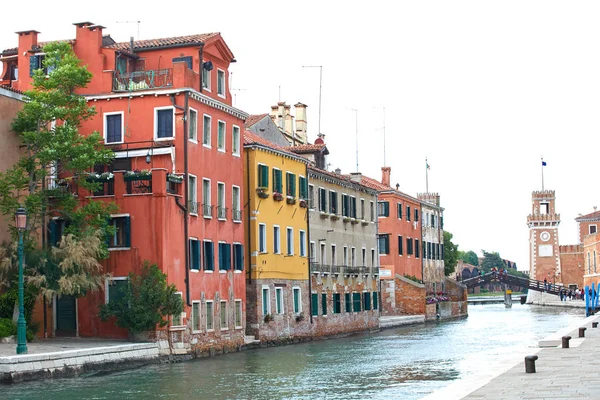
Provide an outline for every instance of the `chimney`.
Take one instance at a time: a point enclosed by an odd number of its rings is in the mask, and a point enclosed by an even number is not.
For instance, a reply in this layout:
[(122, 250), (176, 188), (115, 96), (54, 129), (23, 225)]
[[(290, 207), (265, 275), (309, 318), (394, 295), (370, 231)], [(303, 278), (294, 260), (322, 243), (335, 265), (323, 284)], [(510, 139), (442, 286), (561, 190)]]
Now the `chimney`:
[(303, 145), (307, 143), (307, 131), (306, 110), (307, 106), (304, 104), (299, 102), (294, 105), (295, 109), (296, 129), (296, 135)]
[(352, 172), (354, 173), (350, 173), (350, 178), (352, 181), (357, 183), (361, 183), (362, 179), (362, 174), (359, 172)]
[(398, 191), (400, 186), (397, 182), (396, 187), (396, 191)]
[(29, 72), (31, 67), (32, 62), (30, 58), (33, 54), (28, 52), (38, 45), (38, 36), (39, 32), (34, 30), (24, 31), (16, 32), (18, 35), (18, 42), (17, 59), (19, 75), (16, 83), (15, 88), (24, 91), (30, 89), (30, 86), (32, 79)]
[(285, 133), (289, 135), (293, 138), (294, 136), (293, 122), (293, 118), (290, 112), (291, 106), (285, 104), (284, 109), (284, 125)]
[(391, 167), (383, 167), (381, 168), (382, 172), (382, 179), (381, 183), (386, 186), (389, 187), (390, 185), (390, 179)]
[(102, 32), (105, 27), (87, 21), (72, 24), (76, 26), (76, 32), (75, 45), (79, 53), (89, 52), (89, 54), (99, 53), (102, 46)]
[(339, 175), (340, 173), (341, 175), (341, 169), (340, 168), (336, 168), (334, 172)]
[(280, 130), (284, 132), (284, 126), (285, 106), (285, 102), (278, 102), (277, 107), (278, 105), (277, 112), (277, 124)]

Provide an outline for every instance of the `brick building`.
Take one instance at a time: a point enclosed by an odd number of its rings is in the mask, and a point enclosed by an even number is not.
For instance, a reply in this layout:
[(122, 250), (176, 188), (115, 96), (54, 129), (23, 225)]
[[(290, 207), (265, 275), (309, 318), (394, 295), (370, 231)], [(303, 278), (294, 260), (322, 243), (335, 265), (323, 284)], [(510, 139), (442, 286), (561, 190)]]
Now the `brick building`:
[(575, 219), (578, 223), (579, 229), (579, 237), (583, 247), (583, 251), (582, 260), (577, 260), (583, 268), (583, 286), (590, 286), (594, 283), (597, 288), (600, 283), (600, 274), (598, 270), (598, 257), (600, 257), (600, 234), (598, 231), (598, 226), (600, 223), (600, 213), (594, 206), (594, 212), (585, 215), (581, 215)]

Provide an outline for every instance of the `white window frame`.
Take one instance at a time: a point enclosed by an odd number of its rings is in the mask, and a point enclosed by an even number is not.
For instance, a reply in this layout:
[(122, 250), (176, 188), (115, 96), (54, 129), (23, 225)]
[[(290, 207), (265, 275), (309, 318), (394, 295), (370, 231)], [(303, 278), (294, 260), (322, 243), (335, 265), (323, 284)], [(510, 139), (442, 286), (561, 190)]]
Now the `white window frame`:
[[(241, 217), (241, 189), (240, 187), (236, 185), (232, 185), (232, 219), (234, 223), (240, 223), (242, 222)], [(236, 199), (235, 193), (235, 189), (237, 189), (237, 203), (238, 209), (236, 210), (240, 212), (240, 218), (236, 220), (235, 216), (234, 211), (236, 211), (235, 207)]]
[(337, 252), (337, 245), (335, 244), (331, 244), (330, 249), (331, 247), (331, 264), (332, 266), (337, 264), (337, 258), (336, 260)]
[[(365, 215), (364, 215), (366, 211), (366, 203), (364, 198), (360, 198), (360, 205), (361, 215), (360, 219), (364, 221), (366, 221)], [(358, 219), (358, 216), (356, 216), (356, 219)]]
[[(276, 306), (275, 314), (281, 315), (285, 314), (284, 298), (283, 293), (283, 288), (281, 287), (275, 287), (275, 308)], [(280, 310), (277, 310), (277, 303), (278, 297), (280, 302), (281, 308)]]
[[(271, 314), (270, 292), (270, 287), (267, 285), (263, 285), (261, 289), (261, 301), (262, 305), (261, 310), (263, 317), (267, 314)], [(265, 313), (264, 293), (265, 289), (267, 293), (266, 314)]]
[(309, 259), (314, 262), (316, 262), (316, 242), (314, 241), (310, 241), (309, 244), (309, 252), (308, 256), (312, 258)]
[[(226, 97), (227, 90), (226, 83), (226, 74), (224, 70), (217, 68), (217, 96), (225, 99)], [(219, 93), (219, 72), (221, 72), (223, 77), (223, 94)]]
[(278, 225), (273, 225), (273, 254), (282, 254), (281, 251), (281, 235), (280, 226)]
[[(205, 70), (207, 75), (206, 78), (208, 79), (204, 79), (205, 77), (204, 75), (202, 76), (203, 80), (203, 87), (202, 90), (205, 91), (211, 92), (211, 81), (212, 83), (211, 74), (212, 76), (211, 71), (204, 69), (204, 67), (202, 65), (203, 74)], [(204, 85), (205, 83), (206, 85), (205, 87)]]
[(307, 250), (306, 231), (304, 230), (299, 230), (299, 253), (300, 257), (307, 257)]
[(122, 280), (126, 280), (129, 278), (125, 276), (126, 277), (110, 277), (105, 279), (105, 304), (108, 304), (109, 300), (109, 289), (110, 281)]
[[(228, 302), (225, 300), (221, 300), (219, 306), (220, 304), (220, 331), (225, 331), (229, 330), (228, 312)], [(223, 307), (223, 303), (225, 303), (225, 327), (223, 327), (223, 310), (222, 312)]]
[(293, 227), (287, 227), (286, 230), (286, 255), (291, 256), (293, 256), (295, 248), (294, 243), (294, 232)]
[(203, 250), (202, 245), (203, 242), (201, 241), (196, 237), (190, 236), (189, 239), (188, 246), (192, 246), (191, 245), (191, 241), (195, 241), (199, 242), (200, 250), (200, 252), (199, 257), (200, 255), (199, 264), (199, 269), (197, 270), (191, 268), (192, 261), (191, 256), (191, 247), (188, 250), (190, 255), (189, 258), (189, 265), (190, 263), (189, 271), (193, 273), (199, 273), (203, 268), (201, 255)]
[(370, 214), (370, 222), (373, 222), (374, 224), (376, 213), (377, 215), (377, 209), (376, 211), (374, 201), (370, 201), (370, 210), (369, 208)]
[[(201, 319), (202, 312), (201, 301), (192, 301), (191, 313), (192, 319), (191, 317), (192, 333), (201, 333), (202, 321), (202, 317)], [(200, 329), (194, 329), (197, 327), (195, 327), (193, 322), (194, 316), (193, 306), (194, 304), (198, 304), (198, 328)]]
[[(214, 300), (206, 300), (205, 303), (206, 314), (205, 324), (205, 328), (207, 332), (213, 332), (214, 330)], [(212, 328), (208, 328), (209, 316), (208, 312), (209, 306), (207, 306), (211, 303), (211, 311), (212, 315), (210, 319), (212, 324)]]
[[(218, 120), (217, 127), (217, 151), (222, 152), (226, 152), (226, 125), (227, 127), (226, 122), (222, 120)], [(223, 127), (223, 145), (221, 148), (219, 141), (220, 137), (219, 133), (220, 131), (219, 127), (222, 125)]]
[[(243, 301), (240, 299), (235, 299), (234, 302), (235, 306), (234, 311), (234, 329), (242, 329), (243, 327)], [(241, 325), (237, 325), (237, 317), (236, 319), (238, 309), (238, 305), (239, 303), (240, 321)]]
[[(241, 155), (241, 131), (240, 127), (236, 125), (232, 125), (232, 155), (236, 157), (240, 157)], [(237, 141), (236, 139), (236, 135), (234, 134), (237, 129)], [(235, 151), (236, 146), (237, 144), (237, 151)]]
[[(276, 167), (271, 167), (271, 176), (270, 178), (272, 182), (271, 184), (273, 193), (279, 193), (283, 195), (285, 191), (285, 189), (283, 181), (284, 177), (283, 172), (282, 170)], [(274, 175), (274, 171), (280, 171), (281, 175), (281, 191), (279, 192), (276, 191)]]
[[(103, 133), (104, 143), (107, 144), (120, 144), (124, 143), (124, 138), (125, 134), (124, 127), (124, 112), (122, 111), (118, 111), (116, 112), (109, 112), (103, 113)], [(112, 115), (121, 115), (121, 141), (115, 142), (107, 142), (107, 116), (111, 116)]]
[(320, 242), (320, 248), (319, 246), (320, 252), (320, 263), (323, 265), (327, 264), (326, 263), (326, 243), (324, 242)]
[[(203, 146), (208, 148), (212, 148), (212, 118), (211, 116), (207, 114), (203, 114), (203, 118), (202, 122), (203, 122), (202, 132), (203, 136), (202, 140)], [(208, 128), (208, 143), (205, 143), (205, 126), (204, 122), (207, 117), (209, 121)]]
[[(258, 247), (259, 253), (267, 253), (267, 239), (266, 228), (266, 224), (262, 223), (258, 223)], [(261, 245), (261, 241), (263, 245), (262, 247)], [(261, 227), (262, 229), (262, 235), (261, 232)]]
[[(308, 184), (308, 191), (307, 195), (308, 199), (307, 198), (308, 203), (308, 207), (312, 210), (316, 209), (315, 202), (315, 186), (311, 184)], [(311, 192), (312, 194), (312, 199), (311, 196)], [(311, 189), (312, 187), (312, 191)]]
[(378, 265), (378, 263), (376, 263), (377, 258), (376, 258), (378, 255), (376, 249), (372, 248), (371, 249), (371, 261), (372, 267), (377, 267)]
[[(198, 111), (190, 106), (188, 113), (188, 140), (193, 143), (196, 144), (198, 143)], [(195, 114), (196, 125), (196, 129), (193, 133), (193, 138), (190, 138), (189, 132), (191, 124), (190, 124), (192, 112), (196, 113)]]
[[(207, 205), (211, 207), (212, 207), (212, 194), (211, 179), (203, 177), (202, 181), (203, 185), (202, 192), (202, 214), (204, 218), (208, 219), (212, 219), (212, 212), (211, 215), (204, 215), (204, 206)], [(208, 182), (208, 204), (205, 203), (205, 182)]]
[(350, 263), (351, 267), (355, 267), (357, 266), (356, 259), (356, 249), (353, 245), (350, 250)]
[[(166, 106), (162, 107), (154, 107), (154, 141), (170, 141), (175, 140), (176, 136), (176, 132), (175, 130), (176, 126), (176, 122), (175, 107), (171, 106)], [(173, 136), (165, 138), (158, 138), (158, 131), (157, 133), (158, 125), (158, 111), (162, 110), (166, 110), (168, 109), (172, 110), (173, 114), (172, 123), (172, 128)], [(187, 131), (186, 134), (187, 136)]]
[[(588, 233), (591, 234), (598, 233), (597, 225), (595, 224), (590, 224), (588, 227)], [(592, 233), (591, 231), (592, 225), (595, 229), (595, 232)]]
[(364, 266), (364, 267), (368, 266), (367, 257), (367, 251), (366, 247), (362, 247), (361, 250), (362, 262), (362, 266)]
[(349, 257), (348, 247), (349, 246), (345, 245), (343, 247), (343, 266), (345, 267), (349, 266), (348, 263), (348, 255)]
[[(297, 286), (293, 286), (292, 289), (292, 306), (293, 310), (296, 315), (302, 313), (302, 304), (301, 287)], [(298, 294), (298, 310), (295, 310), (294, 295), (294, 294), (297, 290)]]
[[(188, 204), (191, 200), (189, 198), (190, 194), (193, 194), (193, 200), (192, 202), (197, 204), (198, 202), (197, 195), (198, 187), (197, 185), (198, 181), (197, 176), (192, 174), (188, 174)], [(190, 186), (190, 179), (193, 179), (195, 183), (195, 191), (193, 191), (193, 192), (189, 190)], [(198, 217), (198, 208), (196, 208), (196, 213), (190, 212), (190, 215)]]
[[(217, 185), (217, 219), (221, 221), (225, 221), (227, 219), (226, 212), (226, 186), (224, 182), (219, 182), (218, 180)], [(221, 218), (220, 216), (219, 218), (219, 208), (221, 208), (225, 209), (225, 217)], [(221, 188), (222, 186), (222, 193), (223, 193), (222, 197), (219, 197), (219, 188)], [(222, 199), (222, 203), (221, 205), (221, 201)]]
[[(182, 323), (178, 325), (172, 324), (171, 328), (172, 327), (178, 327), (185, 326), (184, 323), (185, 311), (182, 311), (179, 316), (179, 322), (181, 322)], [(183, 292), (175, 292), (175, 294), (180, 296), (180, 297), (183, 302)], [(175, 322), (174, 320), (173, 322)]]

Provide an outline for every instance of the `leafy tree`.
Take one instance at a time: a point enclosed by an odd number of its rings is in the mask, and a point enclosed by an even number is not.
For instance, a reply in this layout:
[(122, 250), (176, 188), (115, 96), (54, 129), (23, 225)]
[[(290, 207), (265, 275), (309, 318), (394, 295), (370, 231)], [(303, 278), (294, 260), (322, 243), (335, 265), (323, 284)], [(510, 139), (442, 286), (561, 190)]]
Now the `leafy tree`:
[[(42, 240), (43, 248), (36, 260), (29, 259), (27, 274), (36, 277), (35, 282), (43, 287), (60, 294), (78, 295), (102, 286), (102, 279), (97, 279), (100, 271), (97, 260), (108, 256), (106, 245), (101, 238), (113, 230), (108, 225), (109, 215), (117, 208), (112, 204), (92, 200), (83, 202), (68, 188), (77, 185), (81, 189), (98, 190), (100, 184), (86, 181), (85, 176), (95, 165), (109, 163), (113, 156), (113, 152), (104, 148), (101, 135), (97, 131), (85, 136), (79, 133), (80, 123), (94, 116), (95, 111), (77, 91), (89, 83), (92, 75), (75, 55), (68, 43), (53, 43), (44, 47), (45, 56), (44, 63), (45, 73), (41, 68), (35, 71), (33, 77), (33, 89), (25, 93), (27, 101), (13, 122), (12, 128), (19, 136), (23, 148), (19, 162), (0, 174), (0, 212), (11, 217), (20, 205), (24, 205), (28, 213), (28, 228), (24, 234), (28, 253), (32, 252), (39, 241), (36, 236), (45, 230), (47, 218), (58, 217), (68, 222), (62, 244), (55, 254), (47, 248), (47, 240)], [(56, 264), (53, 278), (48, 275), (52, 263)], [(85, 248), (93, 242), (92, 248)]]
[(459, 259), (460, 259), (464, 262), (470, 264), (470, 265), (479, 266), (479, 260), (477, 254), (473, 251), (469, 251), (465, 252), (461, 252), (460, 256), (459, 254)]
[(183, 301), (177, 293), (177, 287), (173, 284), (167, 285), (166, 275), (160, 270), (156, 264), (151, 265), (146, 261), (143, 266), (141, 274), (129, 273), (128, 284), (119, 288), (121, 296), (101, 306), (99, 316), (105, 321), (112, 316), (116, 317), (116, 325), (133, 333), (142, 332), (154, 329), (158, 326), (163, 327), (168, 324), (167, 316), (180, 314), (183, 310)]
[(444, 245), (444, 261), (445, 265), (444, 270), (445, 275), (447, 276), (454, 272), (457, 263), (458, 257), (458, 246), (452, 242), (453, 235), (447, 231), (443, 231)]
[(498, 252), (493, 252), (489, 253), (482, 249), (482, 254), (485, 256), (482, 262), (481, 267), (486, 273), (492, 271), (490, 270), (494, 267), (498, 269), (506, 267)]

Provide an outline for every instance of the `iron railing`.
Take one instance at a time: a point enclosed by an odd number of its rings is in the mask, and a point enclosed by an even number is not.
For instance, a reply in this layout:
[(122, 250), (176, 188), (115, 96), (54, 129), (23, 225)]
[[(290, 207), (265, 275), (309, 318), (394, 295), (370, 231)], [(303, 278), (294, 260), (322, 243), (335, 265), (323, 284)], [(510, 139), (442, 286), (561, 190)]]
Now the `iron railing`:
[(188, 209), (189, 213), (194, 214), (198, 214), (198, 211), (200, 207), (201, 203), (196, 202), (188, 201)]
[(217, 218), (220, 219), (226, 219), (227, 208), (223, 207), (217, 207)]
[(212, 217), (212, 206), (209, 204), (204, 204), (202, 205), (203, 209), (203, 216), (206, 217)]
[(242, 217), (241, 214), (241, 210), (237, 209), (233, 209), (232, 212), (232, 219), (235, 221), (241, 221)]
[(93, 196), (110, 196), (114, 195), (114, 180), (110, 180), (112, 181), (104, 182), (97, 182), (100, 186), (98, 190), (93, 192)]
[(75, 178), (67, 179), (61, 179), (53, 177), (46, 177), (46, 189), (52, 192), (51, 196), (54, 195), (54, 197), (63, 195), (68, 194), (77, 195), (78, 192), (77, 181)]
[(152, 193), (152, 179), (137, 179), (135, 180), (131, 180), (127, 182), (127, 194), (145, 194)]
[(172, 68), (168, 68), (164, 69), (139, 71), (121, 74), (116, 73), (114, 77), (113, 88), (113, 92), (122, 92), (146, 90), (161, 88), (172, 87), (173, 85), (173, 73)]

